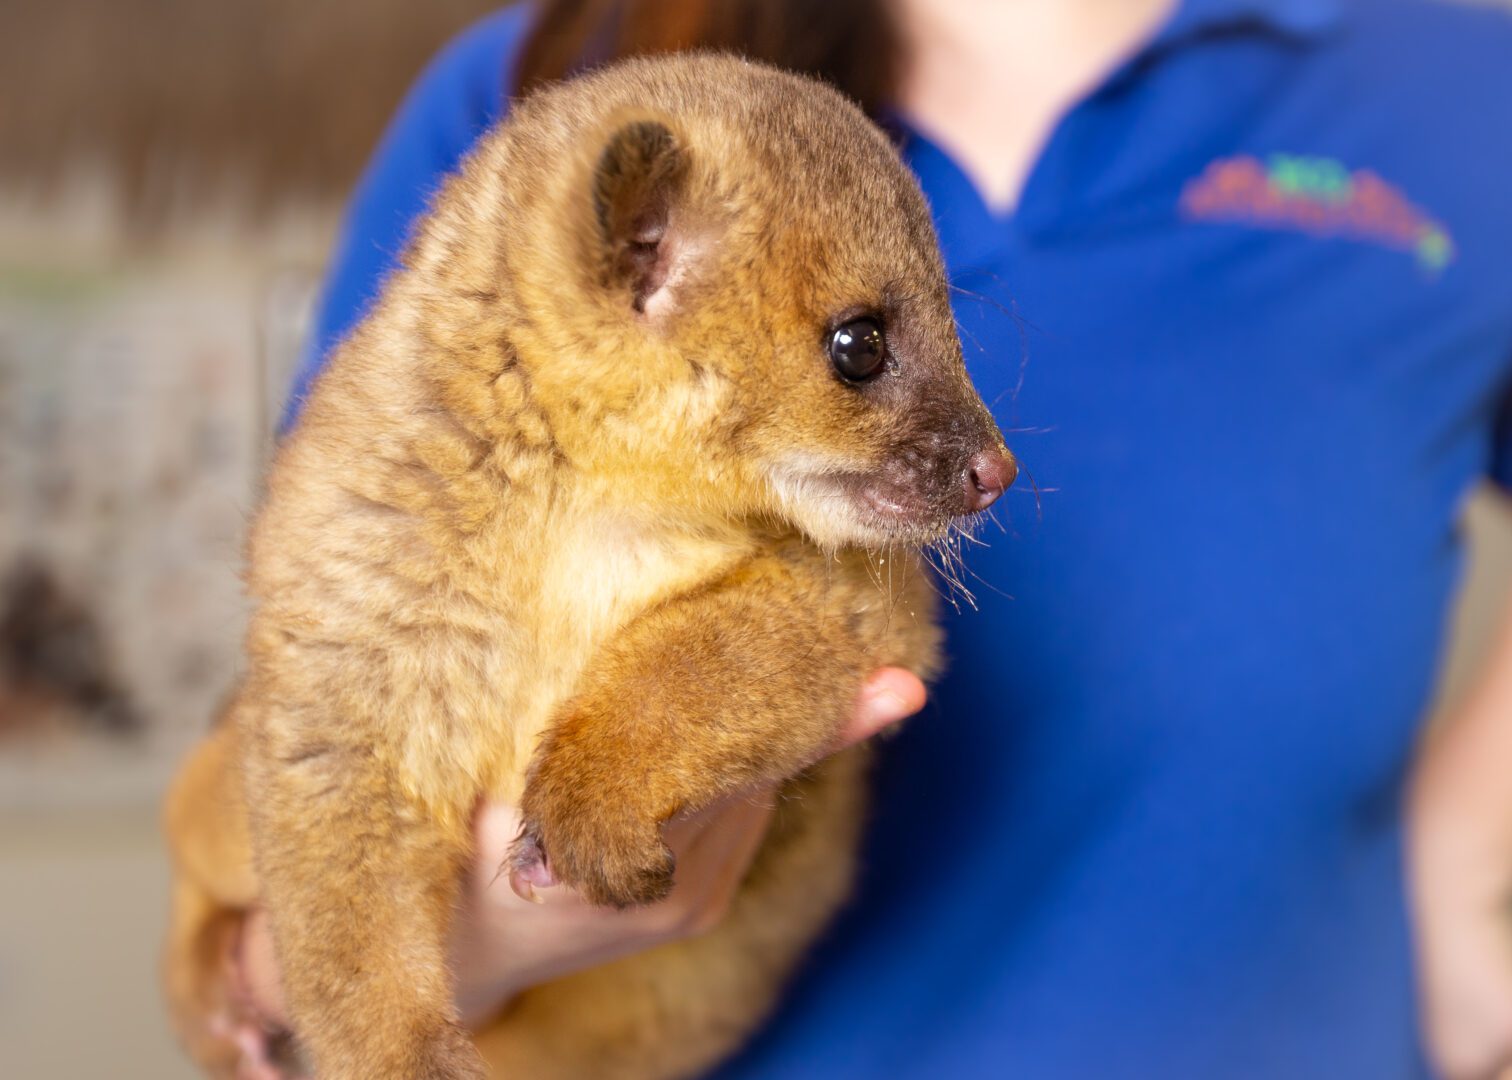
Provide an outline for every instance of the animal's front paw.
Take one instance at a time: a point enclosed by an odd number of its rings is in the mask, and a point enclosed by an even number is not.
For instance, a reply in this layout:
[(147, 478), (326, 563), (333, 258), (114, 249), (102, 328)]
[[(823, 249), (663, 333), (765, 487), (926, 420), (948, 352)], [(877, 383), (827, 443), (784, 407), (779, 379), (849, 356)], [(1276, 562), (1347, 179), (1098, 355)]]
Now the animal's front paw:
[(675, 859), (661, 838), (658, 824), (614, 817), (594, 811), (544, 813), (528, 791), (524, 803), (525, 825), (510, 854), (511, 883), (521, 895), (533, 900), (534, 888), (561, 882), (578, 889), (591, 903), (619, 908), (648, 904), (664, 899), (672, 889)]

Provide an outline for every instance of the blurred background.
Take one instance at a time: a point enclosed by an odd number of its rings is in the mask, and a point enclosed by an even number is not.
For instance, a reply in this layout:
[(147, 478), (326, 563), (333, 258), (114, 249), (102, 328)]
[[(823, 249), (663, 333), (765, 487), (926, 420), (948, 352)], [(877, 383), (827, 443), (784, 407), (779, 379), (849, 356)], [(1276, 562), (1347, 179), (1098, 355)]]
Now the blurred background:
[(242, 536), (341, 203), (407, 85), (447, 38), (498, 4), (485, 0), (5, 0), (0, 5), (0, 1039), (6, 1076), (168, 1079), (193, 1075), (169, 1036), (158, 994), (157, 958), (169, 880), (156, 815), (166, 778), (235, 679), (243, 614), (239, 576)]
[[(242, 538), (342, 200), (405, 87), (444, 39), (496, 6), (487, 0), (4, 0), (0, 7), (0, 1040), (7, 1074), (19, 1077), (190, 1077), (162, 1018), (156, 969), (168, 874), (155, 815), (166, 778), (235, 678), (243, 612), (238, 575)], [(1440, 697), (1450, 699), (1473, 667), (1503, 591), (1512, 584), (1512, 512), (1486, 494), (1468, 512), (1473, 558)]]

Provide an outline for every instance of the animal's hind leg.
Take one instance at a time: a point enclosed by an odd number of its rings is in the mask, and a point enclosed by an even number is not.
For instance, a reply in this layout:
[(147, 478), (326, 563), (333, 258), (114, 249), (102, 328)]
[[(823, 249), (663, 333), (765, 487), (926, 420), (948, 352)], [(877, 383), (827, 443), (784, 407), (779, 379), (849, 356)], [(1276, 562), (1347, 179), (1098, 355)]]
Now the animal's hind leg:
[(471, 847), (466, 808), (418, 806), (383, 762), (361, 740), (359, 723), (344, 731), (331, 715), (305, 713), (241, 724), (250, 783), (259, 796), (249, 807), (255, 853), (291, 1020), (321, 1080), (473, 1080), (485, 1074), (467, 1035), (457, 1022), (445, 946), (461, 871)]
[(163, 957), (163, 973), (171, 1020), (187, 1051), (208, 1075), (228, 1078), (234, 1075), (241, 1052), (226, 1032), (235, 1011), (227, 985), (228, 955), (246, 909), (255, 902), (257, 892), (234, 749), (234, 725), (223, 721), (191, 754), (176, 775), (165, 806), (164, 826), (173, 860), (172, 906)]
[(639, 954), (524, 992), (500, 1019), (477, 1034), (478, 1045), (494, 1077), (539, 1080), (654, 1080), (695, 1076), (735, 1051), (767, 1016), (802, 953), (845, 899), (851, 884), (864, 805), (866, 748), (856, 748), (835, 756), (784, 786), (770, 833), (723, 921), (705, 934)]

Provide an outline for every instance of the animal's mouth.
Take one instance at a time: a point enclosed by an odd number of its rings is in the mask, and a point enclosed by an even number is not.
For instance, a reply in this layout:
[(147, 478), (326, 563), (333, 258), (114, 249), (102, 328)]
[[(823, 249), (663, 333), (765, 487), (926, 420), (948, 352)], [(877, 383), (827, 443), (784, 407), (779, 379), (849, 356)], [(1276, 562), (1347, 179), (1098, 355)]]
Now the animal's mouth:
[(865, 507), (880, 517), (895, 520), (901, 523), (913, 523), (927, 516), (928, 510), (921, 502), (895, 493), (891, 493), (872, 486), (861, 486), (854, 497)]
[(946, 536), (959, 513), (943, 508), (917, 491), (885, 481), (872, 472), (790, 469), (774, 470), (773, 484), (793, 521), (821, 543), (832, 545), (882, 546), (899, 543), (921, 548)]
[(913, 534), (921, 530), (929, 533), (944, 532), (953, 516), (914, 494), (856, 478), (849, 494), (866, 516), (878, 527)]

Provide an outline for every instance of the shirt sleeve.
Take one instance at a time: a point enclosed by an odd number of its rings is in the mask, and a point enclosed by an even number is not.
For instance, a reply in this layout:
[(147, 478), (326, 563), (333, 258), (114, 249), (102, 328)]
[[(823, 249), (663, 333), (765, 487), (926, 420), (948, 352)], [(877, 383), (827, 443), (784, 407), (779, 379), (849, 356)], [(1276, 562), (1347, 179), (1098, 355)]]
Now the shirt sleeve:
[(517, 56), (529, 25), (529, 5), (517, 3), (479, 22), (448, 44), (426, 67), (406, 96), (379, 143), (351, 197), (319, 297), (311, 327), (280, 422), (280, 434), (292, 427), (310, 388), (332, 350), (363, 317), (402, 254), (415, 221), (445, 177), (455, 169), (477, 139), (505, 114)]

